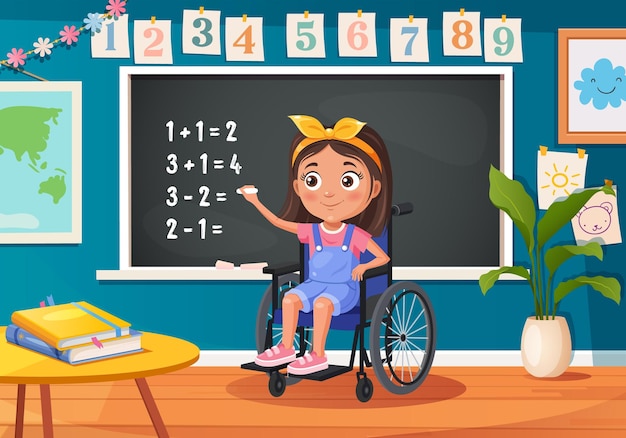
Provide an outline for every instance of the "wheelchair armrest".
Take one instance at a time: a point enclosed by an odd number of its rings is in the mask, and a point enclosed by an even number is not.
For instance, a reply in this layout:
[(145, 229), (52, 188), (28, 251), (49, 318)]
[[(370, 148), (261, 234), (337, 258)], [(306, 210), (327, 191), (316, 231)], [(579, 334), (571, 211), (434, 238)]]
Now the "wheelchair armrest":
[(388, 274), (388, 267), (387, 265), (383, 265), (375, 268), (368, 269), (363, 275), (363, 280), (367, 280), (367, 279), (376, 277)]
[(263, 272), (269, 274), (273, 276), (278, 276), (298, 271), (302, 268), (299, 263), (284, 263), (268, 266), (263, 268)]

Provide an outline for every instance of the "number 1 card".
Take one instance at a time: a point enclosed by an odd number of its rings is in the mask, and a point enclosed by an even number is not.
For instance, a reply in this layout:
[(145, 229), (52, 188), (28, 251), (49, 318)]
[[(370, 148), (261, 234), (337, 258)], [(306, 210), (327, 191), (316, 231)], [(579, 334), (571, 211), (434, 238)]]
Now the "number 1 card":
[(115, 20), (111, 19), (103, 21), (103, 25), (101, 31), (93, 34), (91, 37), (91, 53), (93, 58), (130, 58), (130, 50), (128, 24), (128, 14), (123, 14)]

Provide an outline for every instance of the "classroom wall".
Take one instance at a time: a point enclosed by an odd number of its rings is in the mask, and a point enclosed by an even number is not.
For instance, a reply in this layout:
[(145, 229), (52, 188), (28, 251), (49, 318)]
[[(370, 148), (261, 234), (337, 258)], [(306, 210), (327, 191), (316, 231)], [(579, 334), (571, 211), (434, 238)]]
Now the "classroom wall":
[[(30, 60), (26, 69), (51, 81), (81, 81), (83, 85), (83, 243), (76, 245), (0, 245), (0, 325), (8, 324), (13, 310), (37, 306), (50, 293), (57, 303), (86, 300), (132, 322), (136, 328), (177, 336), (192, 341), (203, 350), (253, 350), (257, 304), (268, 285), (265, 281), (97, 281), (95, 271), (119, 268), (118, 67), (133, 64), (133, 59), (91, 59), (89, 37), (82, 36), (74, 47), (57, 47), (48, 61)], [(421, 5), (406, 1), (382, 2), (300, 2), (215, 2), (205, 7), (223, 10), (222, 17), (246, 13), (266, 16), (264, 33), (265, 65), (390, 65), (386, 28), (389, 17), (413, 14), (428, 17), (432, 26), (429, 32), (430, 62), (426, 65), (485, 65), (482, 57), (472, 58), (442, 56), (441, 12), (464, 8), (481, 11), (483, 16), (498, 17), (503, 13), (522, 18), (524, 63), (514, 65), (514, 176), (535, 193), (536, 189), (536, 157), (539, 144), (570, 153), (583, 146), (589, 155), (586, 184), (599, 186), (606, 177), (620, 185), (626, 153), (625, 145), (559, 145), (557, 141), (557, 31), (558, 27), (601, 26), (605, 19), (595, 11), (561, 16), (561, 10), (550, 13), (545, 8), (512, 6), (509, 13), (503, 5), (485, 1)], [(439, 333), (437, 350), (518, 350), (523, 320), (533, 312), (531, 293), (525, 281), (500, 282), (484, 297), (475, 281), (421, 282), (433, 301)], [(571, 324), (574, 349), (626, 350), (626, 305), (618, 306), (594, 292), (581, 289), (566, 298), (560, 308)], [(91, 0), (70, 5), (67, 10), (47, 9), (44, 2), (22, 2), (30, 7), (13, 5), (0, 15), (0, 53), (7, 53), (14, 47), (30, 47), (39, 36), (56, 36), (65, 24), (80, 24), (86, 13), (103, 9), (107, 2)], [(284, 44), (284, 14), (306, 9), (327, 13), (327, 58), (320, 60), (286, 59)], [(378, 56), (374, 58), (338, 58), (336, 46), (336, 13), (361, 9), (378, 12)], [(226, 63), (224, 55), (211, 57), (181, 54), (180, 20), (183, 8), (197, 8), (198, 2), (180, 1), (167, 7), (146, 1), (132, 0), (126, 5), (132, 19), (149, 19), (151, 15), (173, 20), (172, 35), (175, 65), (256, 65), (260, 63)], [(604, 246), (605, 262), (574, 260), (567, 267), (572, 274), (582, 271), (617, 275), (622, 284), (626, 273), (624, 244)], [(34, 81), (24, 75), (2, 68), (0, 81)], [(515, 261), (525, 261), (522, 239), (515, 231)], [(330, 335), (329, 348), (346, 349), (345, 337)], [(625, 11), (618, 5), (606, 19), (607, 26)], [(572, 239), (571, 230), (563, 230), (557, 239)], [(617, 208), (625, 211), (620, 197)], [(2, 186), (1, 193), (12, 189)]]

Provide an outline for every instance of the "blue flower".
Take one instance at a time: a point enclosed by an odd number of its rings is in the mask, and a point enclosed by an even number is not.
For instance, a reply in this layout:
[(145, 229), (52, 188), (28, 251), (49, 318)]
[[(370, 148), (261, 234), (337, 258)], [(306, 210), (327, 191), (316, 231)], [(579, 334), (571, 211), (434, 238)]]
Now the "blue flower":
[(586, 68), (582, 70), (581, 75), (582, 81), (579, 80), (574, 83), (574, 88), (581, 91), (579, 99), (582, 105), (587, 105), (591, 100), (596, 109), (600, 110), (606, 108), (608, 104), (615, 108), (620, 107), (622, 99), (626, 101), (626, 71), (624, 67), (617, 65), (614, 69), (610, 59), (602, 58), (595, 63), (594, 68)]
[(85, 29), (91, 31), (92, 36), (96, 32), (100, 32), (102, 27), (103, 20), (99, 13), (88, 13), (87, 17), (83, 21), (85, 24)]

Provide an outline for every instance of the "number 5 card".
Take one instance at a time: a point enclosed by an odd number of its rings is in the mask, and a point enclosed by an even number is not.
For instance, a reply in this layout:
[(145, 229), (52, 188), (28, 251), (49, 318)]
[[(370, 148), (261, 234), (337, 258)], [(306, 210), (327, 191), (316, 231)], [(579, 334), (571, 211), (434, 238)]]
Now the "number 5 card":
[(303, 14), (287, 14), (286, 31), (287, 57), (312, 58), (325, 58), (324, 25), (324, 14), (310, 14), (306, 12)]

